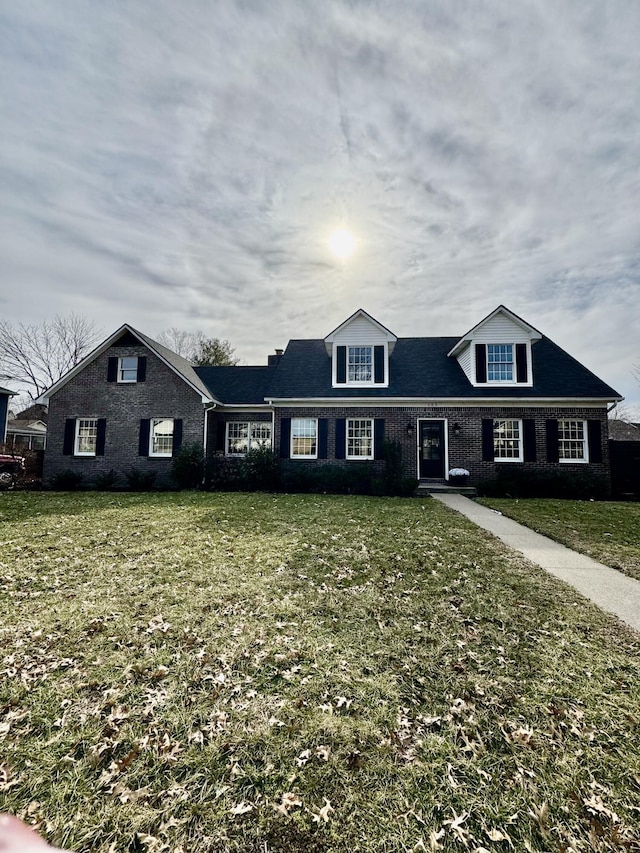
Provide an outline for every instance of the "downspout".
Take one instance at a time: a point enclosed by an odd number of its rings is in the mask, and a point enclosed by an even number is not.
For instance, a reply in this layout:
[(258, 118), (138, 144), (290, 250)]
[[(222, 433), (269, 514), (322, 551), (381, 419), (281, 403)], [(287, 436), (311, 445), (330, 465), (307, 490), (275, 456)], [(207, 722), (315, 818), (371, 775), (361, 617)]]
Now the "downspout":
[(267, 405), (272, 406), (272, 419), (271, 423), (272, 429), (272, 451), (274, 451), (275, 437), (275, 410), (273, 406), (273, 401), (265, 398)]
[(217, 407), (217, 403), (210, 403), (205, 405), (205, 411), (203, 433), (203, 446), (205, 461), (207, 457), (208, 445), (208, 418), (209, 412)]

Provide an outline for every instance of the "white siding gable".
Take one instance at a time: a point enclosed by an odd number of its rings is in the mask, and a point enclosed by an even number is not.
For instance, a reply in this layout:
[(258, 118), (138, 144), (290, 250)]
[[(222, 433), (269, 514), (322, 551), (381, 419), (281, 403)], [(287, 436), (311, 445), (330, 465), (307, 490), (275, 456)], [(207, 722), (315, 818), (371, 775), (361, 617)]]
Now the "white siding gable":
[(471, 356), (471, 347), (469, 343), (457, 356), (458, 363), (459, 363), (470, 383), (473, 383), (472, 363)]
[[(455, 356), (471, 385), (484, 384), (519, 384), (524, 387), (533, 385), (531, 349), (532, 344), (541, 337), (539, 332), (505, 308), (501, 306), (471, 330), (458, 342), (449, 355)], [(527, 383), (516, 383), (515, 375), (512, 382), (492, 383), (478, 383), (476, 377), (476, 345), (483, 345), (494, 344), (511, 344), (514, 348), (514, 355), (515, 360), (515, 346), (523, 343), (526, 347)]]
[[(396, 336), (364, 311), (360, 309), (345, 321), (325, 338), (325, 347), (332, 360), (332, 387), (389, 387), (389, 358), (397, 340)], [(365, 347), (371, 349), (361, 353), (350, 348)], [(383, 362), (380, 358), (381, 347), (384, 353)], [(349, 368), (349, 360), (352, 356), (354, 360)], [(338, 368), (339, 356), (341, 367)], [(360, 367), (364, 363), (364, 370)]]
[(378, 325), (373, 323), (363, 316), (358, 316), (350, 323), (339, 330), (334, 336), (333, 341), (334, 345), (373, 345), (386, 343), (388, 339), (388, 335)]
[(532, 340), (530, 333), (510, 318), (503, 314), (499, 313), (492, 317), (485, 323), (475, 329), (473, 336), (474, 341), (480, 343), (528, 343)]

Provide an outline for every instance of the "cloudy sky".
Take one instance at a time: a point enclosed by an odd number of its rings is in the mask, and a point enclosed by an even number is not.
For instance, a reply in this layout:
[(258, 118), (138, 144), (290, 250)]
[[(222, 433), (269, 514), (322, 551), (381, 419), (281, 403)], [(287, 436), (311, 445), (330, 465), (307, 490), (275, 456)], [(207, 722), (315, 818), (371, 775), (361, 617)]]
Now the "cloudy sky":
[[(230, 339), (243, 363), (265, 363), (267, 353), (294, 337), (322, 337), (361, 306), (399, 335), (460, 335), (503, 302), (609, 382), (634, 405), (640, 405), (640, 388), (631, 371), (640, 356), (640, 7), (637, 0), (403, 0), (392, 2), (284, 0), (21, 0), (0, 6), (0, 258), (0, 317), (35, 323), (50, 315), (75, 311), (95, 321), (107, 335), (126, 320), (152, 336), (172, 325)], [(349, 228), (358, 242), (348, 261), (332, 256), (326, 241), (337, 226)]]

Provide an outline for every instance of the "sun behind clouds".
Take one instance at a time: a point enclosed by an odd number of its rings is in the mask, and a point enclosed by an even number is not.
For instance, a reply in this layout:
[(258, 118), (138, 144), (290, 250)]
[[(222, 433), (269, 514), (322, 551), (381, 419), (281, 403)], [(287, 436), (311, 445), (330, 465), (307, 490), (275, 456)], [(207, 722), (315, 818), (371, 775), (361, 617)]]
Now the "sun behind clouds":
[(328, 241), (329, 247), (332, 253), (341, 260), (345, 260), (351, 256), (355, 250), (356, 246), (356, 240), (353, 234), (345, 227), (339, 227), (332, 232)]

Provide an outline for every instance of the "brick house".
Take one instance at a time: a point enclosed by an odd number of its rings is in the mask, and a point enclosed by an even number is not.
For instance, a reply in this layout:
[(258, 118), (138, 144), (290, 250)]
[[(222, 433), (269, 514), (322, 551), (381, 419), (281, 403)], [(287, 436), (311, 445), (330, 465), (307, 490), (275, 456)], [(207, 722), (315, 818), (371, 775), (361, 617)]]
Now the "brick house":
[(44, 480), (67, 468), (83, 473), (88, 481), (99, 472), (137, 468), (168, 474), (172, 457), (184, 441), (201, 442), (207, 453), (241, 458), (249, 447), (268, 445), (292, 465), (346, 465), (380, 459), (384, 439), (400, 442), (406, 473), (422, 480), (449, 480), (449, 470), (459, 467), (469, 470), (471, 483), (496, 477), (500, 469), (589, 471), (609, 482), (607, 408), (621, 396), (532, 326), (501, 305), (461, 337), (399, 338), (362, 309), (357, 311), (323, 339), (295, 339), (269, 357), (267, 366), (197, 367), (126, 324), (119, 329), (40, 398), (49, 404), (49, 436), (45, 459)]

